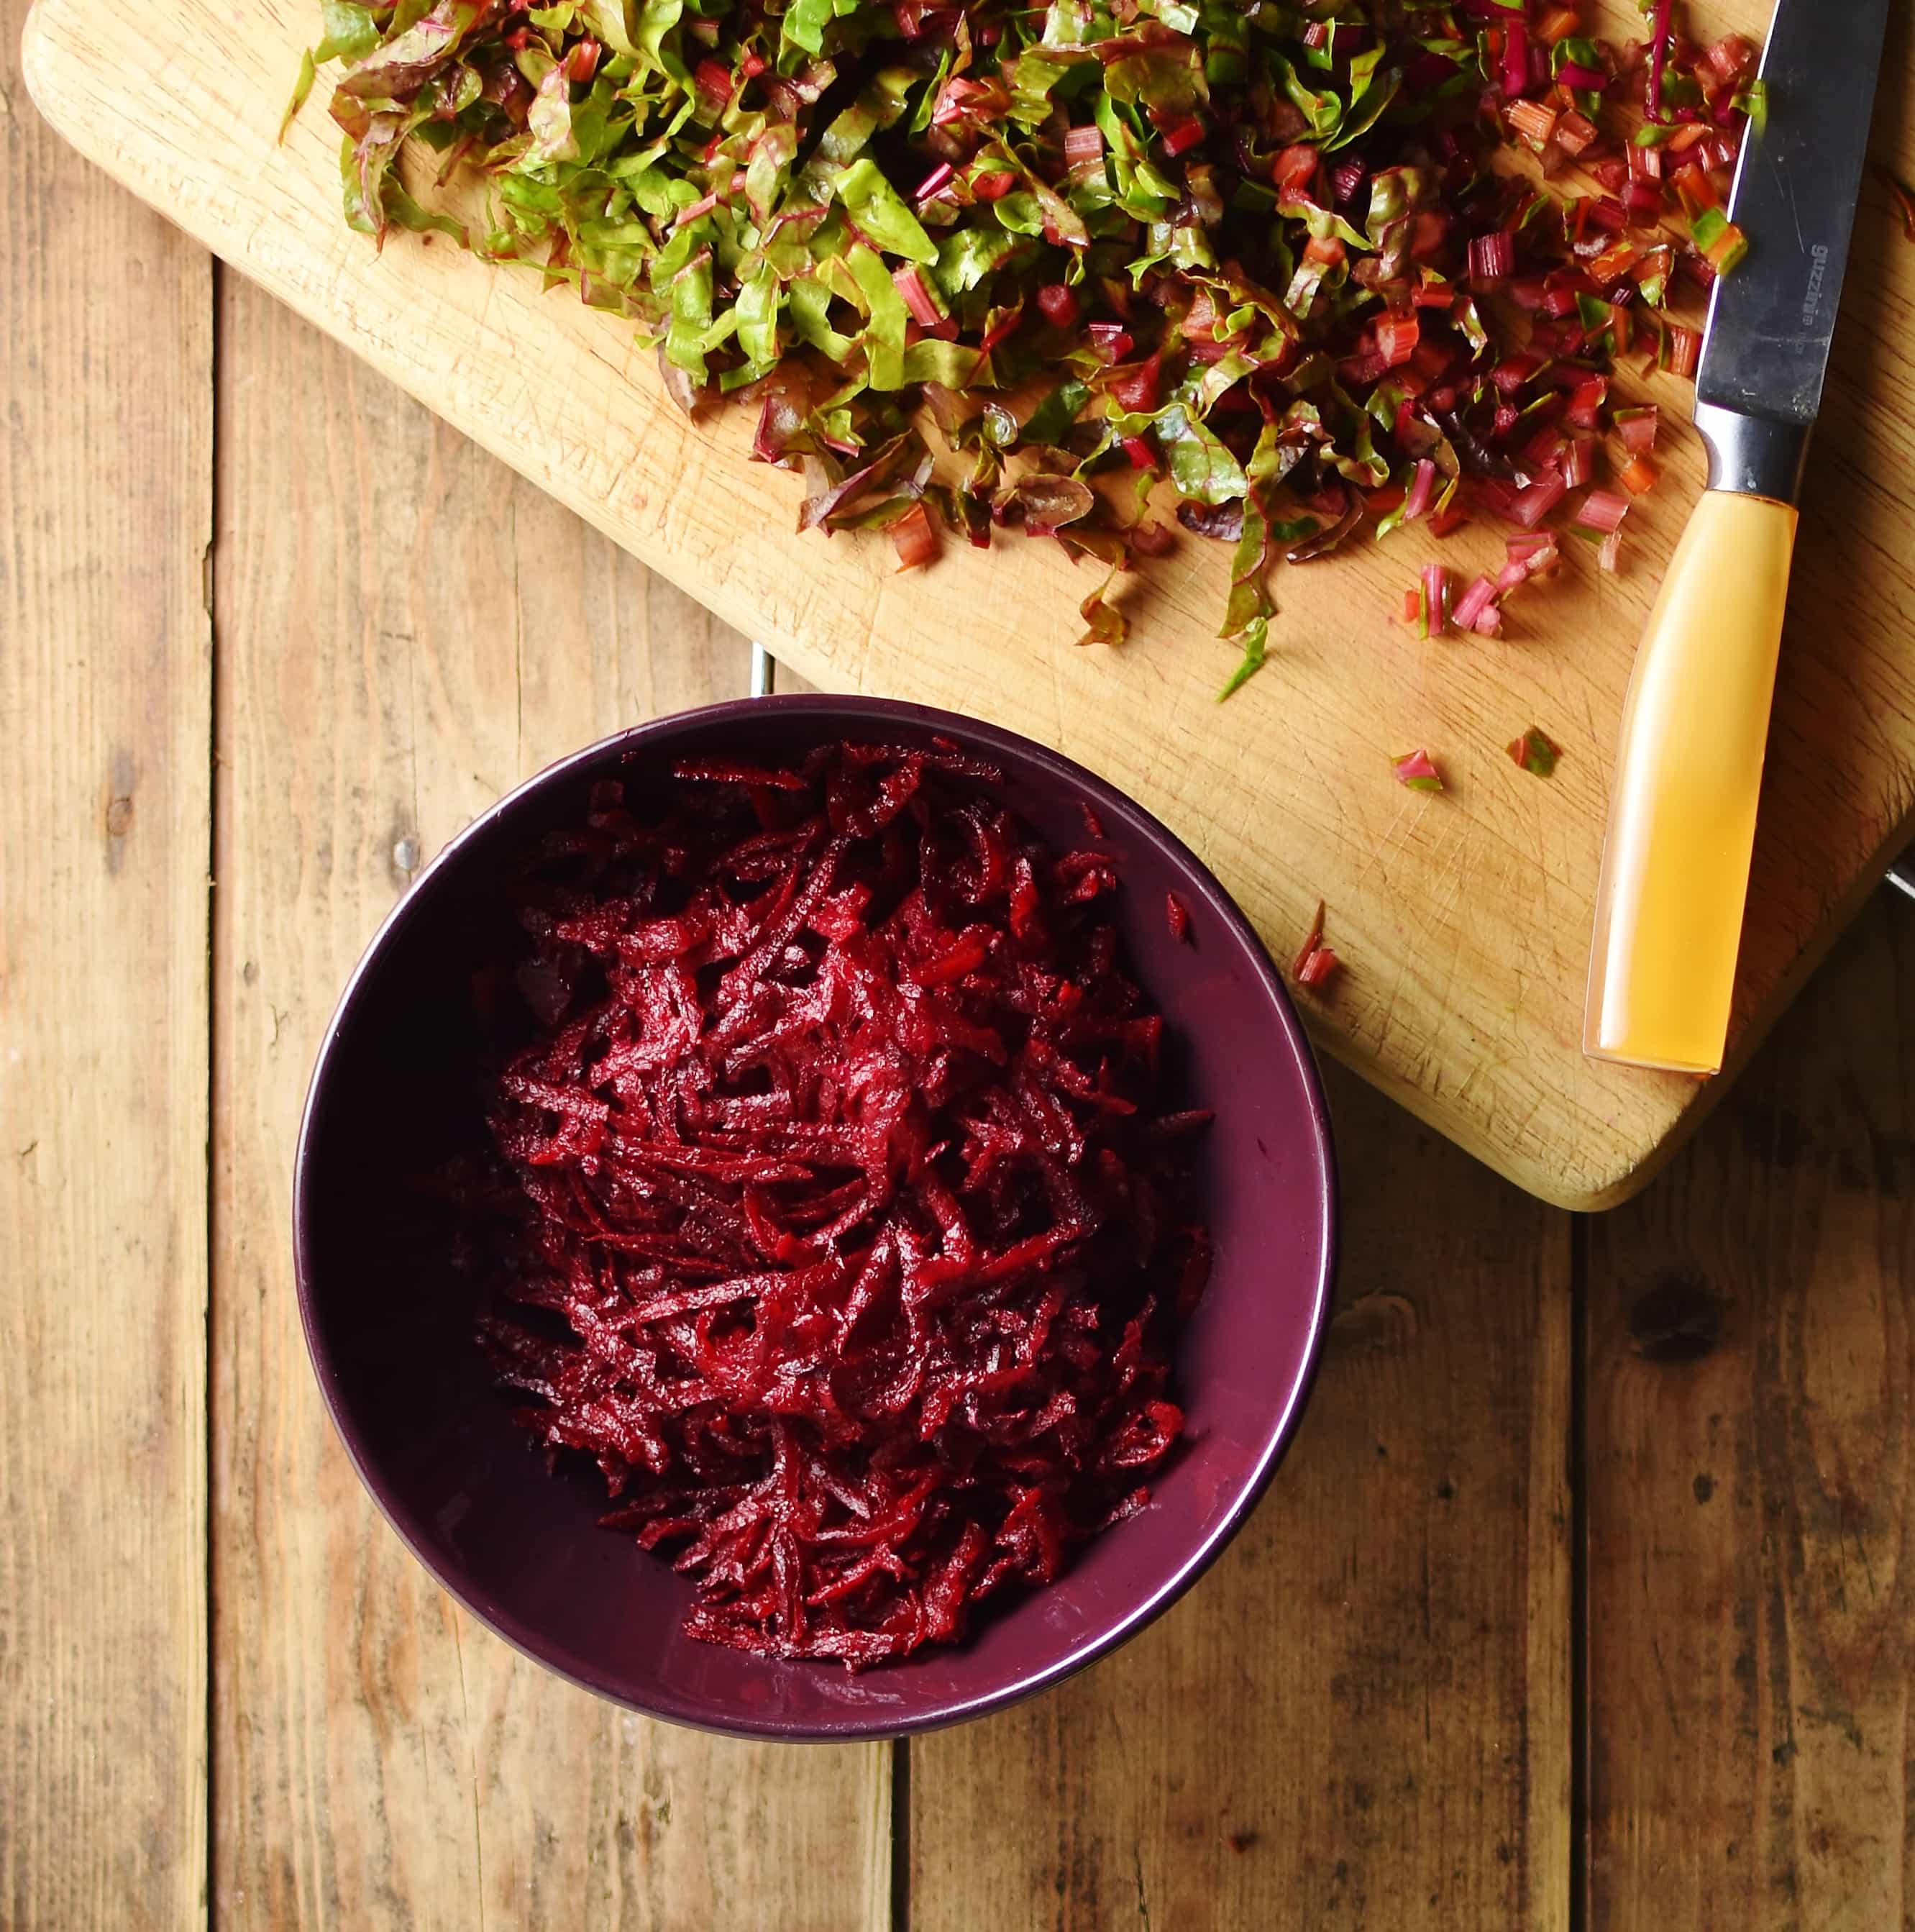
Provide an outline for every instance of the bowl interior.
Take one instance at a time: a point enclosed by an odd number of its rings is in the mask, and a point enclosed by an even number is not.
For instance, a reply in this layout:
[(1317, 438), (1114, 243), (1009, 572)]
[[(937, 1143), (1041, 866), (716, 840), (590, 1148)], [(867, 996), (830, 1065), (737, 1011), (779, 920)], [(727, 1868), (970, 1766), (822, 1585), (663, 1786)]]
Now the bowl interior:
[[(722, 706), (640, 728), (553, 767), (471, 826), (414, 886), (362, 961), (322, 1048), (302, 1142), (295, 1198), (300, 1286), (308, 1339), (324, 1393), (358, 1469), (400, 1534), (442, 1582), (512, 1642), (587, 1687), (661, 1717), (739, 1732), (814, 1736), (900, 1733), (974, 1714), (1057, 1678), (1121, 1640), (1178, 1593), (1239, 1522), (1273, 1467), (1308, 1382), (1330, 1276), (1333, 1184), (1324, 1118), (1307, 1046), (1257, 940), (1207, 874), (1146, 814), (1095, 778), (1024, 740), (940, 713), (874, 700), (794, 697)], [(1085, 843), (1080, 800), (1090, 798), (1120, 868), (1119, 916), (1137, 974), (1179, 1038), (1189, 1102), (1216, 1109), (1201, 1166), (1217, 1259), (1212, 1280), (1179, 1349), (1175, 1391), (1188, 1412), (1188, 1438), (1143, 1512), (1092, 1543), (1059, 1583), (981, 1622), (966, 1643), (853, 1676), (833, 1666), (773, 1663), (692, 1641), (679, 1628), (691, 1586), (623, 1535), (596, 1527), (604, 1491), (589, 1466), (549, 1473), (494, 1390), (472, 1330), (471, 1285), (449, 1264), (444, 1211), (418, 1184), (451, 1155), (483, 1141), (477, 1076), (484, 1048), (471, 992), (476, 971), (511, 952), (516, 938), (502, 892), (549, 830), (580, 818), (590, 784), (698, 750), (777, 757), (844, 736), (916, 742), (941, 732), (997, 764), (1008, 800), (1055, 850)], [(1191, 944), (1171, 938), (1165, 899), (1173, 890), (1191, 911)]]

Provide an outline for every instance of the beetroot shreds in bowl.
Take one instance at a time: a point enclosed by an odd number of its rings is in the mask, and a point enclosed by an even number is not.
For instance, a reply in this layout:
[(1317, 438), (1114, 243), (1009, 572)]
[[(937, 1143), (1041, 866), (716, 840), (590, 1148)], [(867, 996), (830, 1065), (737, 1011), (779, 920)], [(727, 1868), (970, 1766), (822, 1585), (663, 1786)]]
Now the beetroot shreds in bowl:
[(674, 1553), (700, 1588), (691, 1634), (761, 1654), (871, 1664), (962, 1636), (969, 1607), (1008, 1586), (1051, 1583), (1077, 1545), (1140, 1508), (1183, 1419), (1166, 1394), (1174, 1334), (1208, 1274), (1209, 1238), (1190, 1210), (1189, 1142), (1209, 1117), (1160, 1102), (1163, 1023), (1128, 975), (1107, 908), (1118, 875), (1105, 851), (1047, 852), (990, 789), (999, 775), (953, 746), (823, 746), (793, 769), (708, 759), (682, 762), (663, 795), (635, 812), (618, 781), (601, 783), (580, 826), (552, 836), (520, 915), (534, 949), (515, 976), (539, 1024), (498, 1079), (490, 1112), (498, 1300), (484, 1332), (500, 1379), (536, 1398), (518, 1419), (553, 1450), (589, 1453), (619, 1503), (604, 1521)]

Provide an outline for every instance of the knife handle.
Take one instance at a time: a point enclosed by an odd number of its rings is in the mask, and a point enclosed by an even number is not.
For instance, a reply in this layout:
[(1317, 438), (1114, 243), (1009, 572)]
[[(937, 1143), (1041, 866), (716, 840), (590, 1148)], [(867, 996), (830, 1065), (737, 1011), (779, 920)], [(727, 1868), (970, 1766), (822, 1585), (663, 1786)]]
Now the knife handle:
[(1767, 496), (1712, 489), (1702, 496), (1675, 553), (1640, 646), (1627, 696), (1599, 889), (1584, 1042), (1589, 1055), (1627, 1064), (1707, 1075), (1722, 1066), (1747, 893), (1759, 792), (1798, 514), (1791, 505)]

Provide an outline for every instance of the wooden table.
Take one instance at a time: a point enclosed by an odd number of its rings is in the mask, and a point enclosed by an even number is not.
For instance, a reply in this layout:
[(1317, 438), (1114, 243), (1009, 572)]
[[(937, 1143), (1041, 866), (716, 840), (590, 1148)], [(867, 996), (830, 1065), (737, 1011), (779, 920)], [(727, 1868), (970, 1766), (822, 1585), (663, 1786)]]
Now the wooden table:
[(90, 172), (36, 123), (14, 65), (22, 0), (0, 2), (0, 724), (7, 754), (0, 840), (0, 1924), (11, 1928), (230, 1926), (1013, 1928), (1884, 1928), (1914, 1923), (1908, 1790), (1915, 1570), (1915, 908), (1875, 905), (1693, 1147), (1644, 1198), (1599, 1220), (1530, 1201), (1348, 1078), (1331, 1078), (1347, 1185), (1348, 1257), (1327, 1360), (1298, 1446), (1270, 1498), (1211, 1577), (1136, 1645), (1059, 1692), (998, 1720), (895, 1749), (748, 1747), (646, 1724), (548, 1678), (452, 1608), (376, 1516), (324, 1421), (297, 1330), (287, 1235), (291, 1139), (316, 1035), (353, 958), (429, 852), (523, 772), (614, 725), (746, 688), (745, 644)]

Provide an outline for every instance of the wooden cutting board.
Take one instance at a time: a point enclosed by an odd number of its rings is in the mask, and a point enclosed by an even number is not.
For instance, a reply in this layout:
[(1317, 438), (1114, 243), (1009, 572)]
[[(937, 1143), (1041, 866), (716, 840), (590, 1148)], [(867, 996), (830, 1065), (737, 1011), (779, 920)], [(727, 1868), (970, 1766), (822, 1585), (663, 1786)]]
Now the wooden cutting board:
[[(1403, 590), (1432, 554), (1470, 572), (1501, 550), (1500, 533), (1471, 529), (1437, 547), (1415, 532), (1281, 574), (1271, 664), (1228, 704), (1214, 700), (1235, 654), (1217, 640), (1228, 550), (1189, 537), (1126, 589), (1132, 639), (1119, 649), (1075, 648), (1077, 604), (1097, 580), (1050, 545), (1013, 536), (984, 554), (953, 544), (934, 568), (898, 575), (886, 540), (796, 534), (796, 479), (747, 461), (751, 424), (736, 410), (693, 428), (667, 403), (629, 327), (435, 241), (396, 235), (381, 254), (340, 220), (336, 141), (323, 81), (282, 146), (275, 139), (301, 47), (316, 35), (316, 7), (293, 0), (40, 0), (27, 31), (26, 68), (40, 108), (83, 152), (190, 232), (817, 683), (950, 706), (1017, 728), (1098, 770), (1140, 799), (1202, 853), (1287, 963), (1320, 898), (1345, 969), (1328, 994), (1300, 995), (1317, 1041), (1526, 1189), (1567, 1205), (1606, 1205), (1638, 1186), (1722, 1084), (1595, 1065), (1578, 1051), (1587, 951), (1612, 751), (1635, 640), (1701, 472), (1680, 388), (1666, 382), (1665, 484), (1631, 517), (1624, 571), (1605, 578), (1577, 544), (1563, 576), (1515, 601), (1503, 640), (1422, 641), (1398, 620)], [(1845, 318), (1809, 488), (1743, 957), (1731, 1054), (1743, 1058), (1915, 827), (1915, 657), (1905, 646), (1915, 605), (1915, 257), (1882, 184), (1865, 188)], [(1909, 28), (1899, 9), (1875, 131), (1877, 158), (1905, 178), (1915, 173), (1915, 139), (1907, 124)], [(1392, 782), (1392, 757), (1425, 746), (1449, 781), (1443, 796), (1414, 796)], [(1565, 750), (1551, 781), (1518, 770), (1503, 747), (1534, 723)], [(1698, 31), (1764, 31), (1766, 0), (1694, 8)], [(1610, 0), (1609, 25), (1627, 32), (1635, 9)]]

